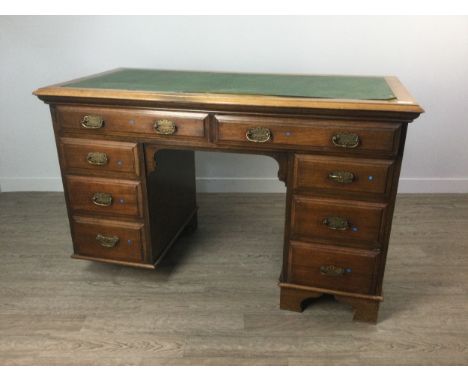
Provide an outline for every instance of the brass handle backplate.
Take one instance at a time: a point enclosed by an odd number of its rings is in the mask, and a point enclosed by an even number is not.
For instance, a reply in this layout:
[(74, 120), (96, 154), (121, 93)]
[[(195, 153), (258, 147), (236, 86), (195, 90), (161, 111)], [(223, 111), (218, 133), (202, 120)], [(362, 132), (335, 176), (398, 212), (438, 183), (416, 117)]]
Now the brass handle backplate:
[(107, 164), (108, 163), (108, 159), (106, 153), (98, 152), (89, 152), (87, 155), (87, 162), (93, 165), (102, 166)]
[(119, 241), (119, 237), (117, 236), (108, 236), (100, 234), (97, 234), (96, 239), (101, 246), (109, 248), (115, 247), (116, 245)]
[(340, 217), (332, 216), (334, 217), (328, 217), (324, 219), (323, 219), (322, 223), (328, 227), (330, 229), (335, 230), (339, 230), (343, 231), (348, 229), (350, 225), (347, 219)]
[(176, 126), (175, 122), (168, 120), (159, 120), (154, 123), (154, 128), (156, 132), (157, 133), (163, 135), (173, 135), (176, 131)]
[(322, 275), (331, 276), (342, 276), (346, 274), (347, 273), (351, 273), (351, 269), (350, 268), (344, 269), (346, 268), (339, 267), (332, 265), (324, 265), (320, 267), (320, 272)]
[(360, 142), (359, 136), (357, 134), (349, 133), (339, 133), (332, 136), (332, 142), (335, 146), (345, 148), (354, 148), (358, 146)]
[(81, 119), (80, 123), (83, 128), (92, 129), (98, 129), (103, 127), (104, 125), (104, 120), (101, 116), (95, 115), (86, 115)]
[(98, 206), (110, 206), (112, 203), (112, 198), (111, 194), (99, 192), (96, 193), (95, 192), (91, 199), (94, 204)]
[(339, 183), (347, 184), (353, 182), (355, 178), (355, 176), (352, 172), (344, 171), (336, 171), (328, 174), (328, 178), (332, 181)]
[(272, 136), (271, 132), (268, 128), (260, 127), (257, 127), (253, 128), (249, 128), (246, 132), (246, 139), (251, 142), (262, 143), (264, 143), (270, 141)]

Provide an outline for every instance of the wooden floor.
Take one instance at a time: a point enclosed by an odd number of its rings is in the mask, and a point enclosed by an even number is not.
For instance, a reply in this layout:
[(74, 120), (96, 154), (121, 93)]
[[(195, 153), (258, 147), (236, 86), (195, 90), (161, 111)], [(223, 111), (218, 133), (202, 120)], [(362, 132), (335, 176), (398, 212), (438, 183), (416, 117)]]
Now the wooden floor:
[(0, 198), (0, 365), (45, 364), (230, 365), (398, 364), (468, 364), (468, 195), (405, 195), (398, 198), (384, 284), (385, 300), (381, 307), (378, 326), (351, 322), (351, 309), (330, 299), (321, 300), (301, 314), (279, 310), (279, 291), (277, 285), (281, 262), (284, 203), (284, 195), (204, 194), (199, 196), (199, 228), (197, 232), (178, 241), (167, 260), (157, 272), (69, 259), (72, 249), (62, 193), (1, 193)]

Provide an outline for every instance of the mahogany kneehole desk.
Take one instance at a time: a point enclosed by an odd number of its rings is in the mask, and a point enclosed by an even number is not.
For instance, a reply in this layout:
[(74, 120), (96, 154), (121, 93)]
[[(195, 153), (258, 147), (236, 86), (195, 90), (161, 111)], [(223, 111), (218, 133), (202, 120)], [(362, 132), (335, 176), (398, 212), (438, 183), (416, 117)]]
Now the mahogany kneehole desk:
[(328, 294), (353, 306), (355, 320), (376, 322), (379, 304), (382, 300), (382, 285), (394, 206), (408, 123), (424, 112), (395, 77), (302, 76), (190, 72), (132, 69), (120, 69), (90, 77), (40, 89), (33, 93), (50, 105), (69, 217), (75, 258), (148, 268), (155, 268), (183, 230), (197, 228), (194, 149), (269, 155), (279, 162), (278, 178), (287, 186), (283, 260), (279, 284), (281, 309), (302, 311), (306, 300)]

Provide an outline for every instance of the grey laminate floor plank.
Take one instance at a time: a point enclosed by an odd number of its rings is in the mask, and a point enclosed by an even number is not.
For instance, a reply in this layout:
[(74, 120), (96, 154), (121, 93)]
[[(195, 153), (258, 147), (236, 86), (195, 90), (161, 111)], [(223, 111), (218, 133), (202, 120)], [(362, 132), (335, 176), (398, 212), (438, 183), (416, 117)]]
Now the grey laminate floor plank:
[(328, 298), (317, 301), (301, 314), (279, 310), (277, 281), (281, 265), (284, 209), (284, 195), (200, 194), (199, 230), (192, 235), (181, 237), (157, 272), (72, 260), (68, 257), (72, 249), (62, 193), (1, 193), (0, 198), (0, 365), (40, 364), (107, 365), (117, 364), (140, 365), (323, 365), (388, 364), (445, 365), (468, 364), (468, 234), (468, 195), (402, 195), (398, 196), (384, 283), (384, 301), (377, 326), (351, 322), (351, 309)]

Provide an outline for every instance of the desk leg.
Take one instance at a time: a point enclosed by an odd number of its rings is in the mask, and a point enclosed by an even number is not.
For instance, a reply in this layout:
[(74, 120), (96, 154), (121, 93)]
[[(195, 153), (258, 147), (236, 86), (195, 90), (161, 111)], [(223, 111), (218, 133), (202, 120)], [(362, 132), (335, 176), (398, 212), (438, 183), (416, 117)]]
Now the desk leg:
[(376, 324), (377, 323), (380, 301), (362, 299), (346, 296), (335, 296), (335, 300), (351, 305), (354, 312), (353, 320), (358, 321), (372, 323)]
[(281, 287), (280, 298), (280, 309), (298, 312), (302, 312), (311, 300), (319, 298), (324, 294), (328, 294), (333, 295), (336, 301), (345, 303), (352, 306), (354, 313), (353, 320), (358, 321), (372, 323), (377, 323), (380, 300), (376, 300), (333, 294), (332, 291), (326, 291), (322, 292), (313, 290), (297, 289), (285, 286)]
[(159, 262), (167, 253), (181, 233), (194, 231), (197, 226), (197, 213), (194, 151), (188, 150), (174, 149), (151, 145), (145, 145), (145, 152), (147, 172), (149, 219), (153, 257), (155, 262)]
[(323, 293), (310, 291), (302, 290), (287, 288), (281, 288), (280, 297), (280, 309), (285, 310), (289, 310), (298, 312), (302, 312), (307, 304), (307, 300), (319, 298)]

